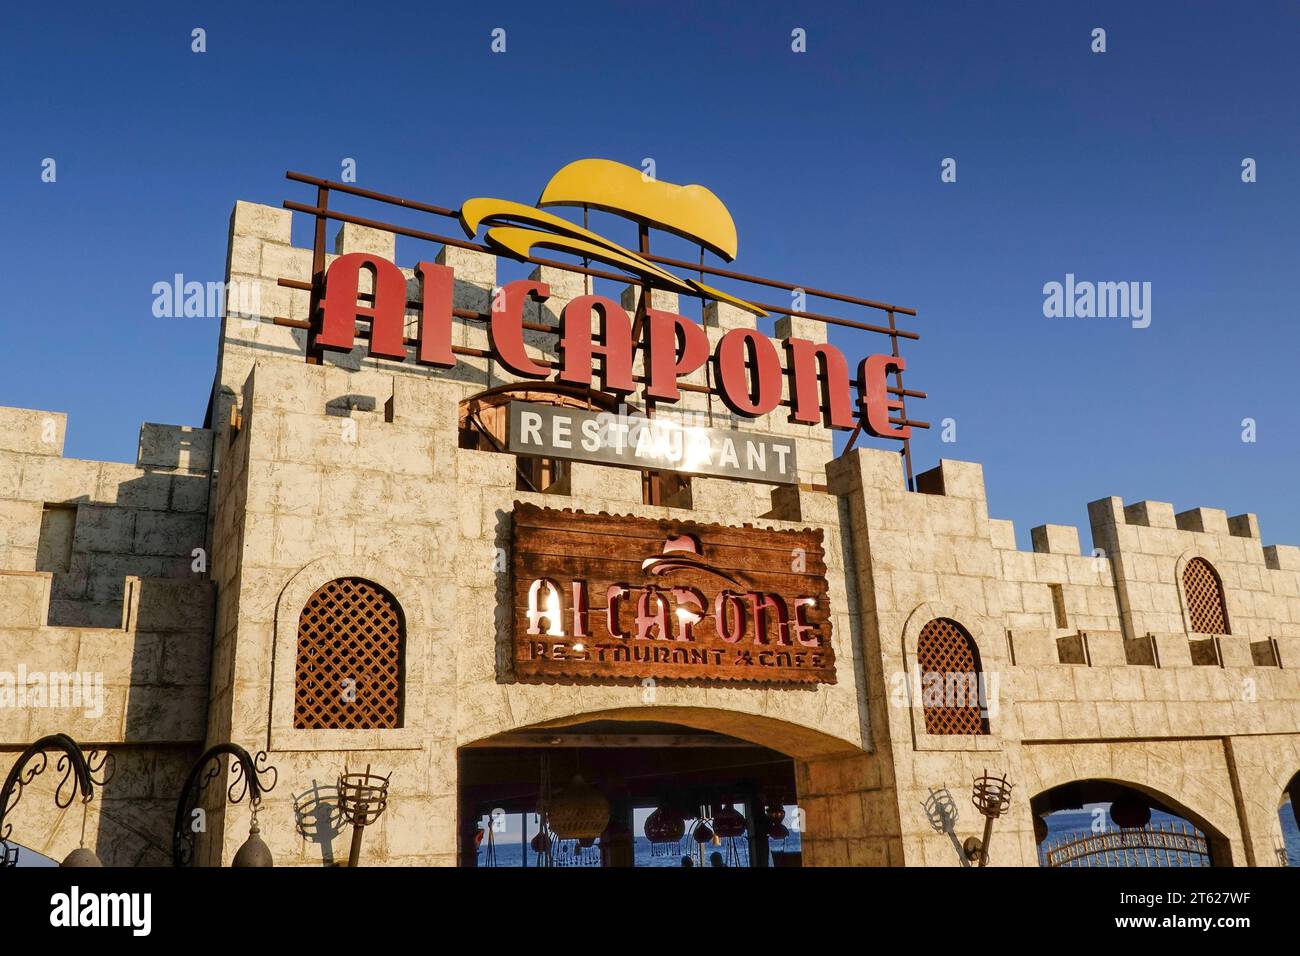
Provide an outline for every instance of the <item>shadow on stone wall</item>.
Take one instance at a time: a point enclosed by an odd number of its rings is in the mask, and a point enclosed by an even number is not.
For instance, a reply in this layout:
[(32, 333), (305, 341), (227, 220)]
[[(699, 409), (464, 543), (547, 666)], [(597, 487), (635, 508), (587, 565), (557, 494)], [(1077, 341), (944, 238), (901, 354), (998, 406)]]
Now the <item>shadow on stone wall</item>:
[(128, 577), (194, 579), (195, 549), (206, 547), (208, 476), (147, 471), (139, 477), (119, 484), (116, 503), (92, 503), (87, 495), (47, 505), (46, 516), (72, 511), (67, 520), (42, 520), (36, 570), (52, 573), (51, 595), (47, 625), (54, 627), (119, 628), (123, 621), (124, 580)]

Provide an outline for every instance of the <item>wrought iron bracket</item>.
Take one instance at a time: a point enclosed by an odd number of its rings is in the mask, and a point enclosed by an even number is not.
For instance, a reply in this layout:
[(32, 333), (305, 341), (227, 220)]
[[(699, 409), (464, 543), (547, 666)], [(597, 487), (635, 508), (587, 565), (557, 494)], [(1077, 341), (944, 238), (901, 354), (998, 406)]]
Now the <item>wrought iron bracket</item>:
[(226, 789), (226, 801), (236, 805), (247, 795), (254, 809), (260, 803), (264, 794), (274, 789), (278, 779), (278, 770), (268, 764), (268, 754), (261, 750), (254, 759), (240, 744), (222, 743), (210, 747), (193, 765), (177, 802), (173, 833), (172, 857), (173, 867), (184, 867), (192, 865), (196, 832), (186, 822), (198, 802), (199, 796), (221, 773), (223, 757), (230, 756), (233, 779)]
[(16, 866), (16, 847), (11, 848), (8, 841), (13, 825), (5, 820), (18, 803), (26, 786), (49, 767), (48, 751), (57, 750), (61, 752), (55, 767), (63, 775), (55, 790), (55, 803), (61, 809), (67, 809), (79, 795), (84, 804), (93, 800), (95, 785), (102, 787), (114, 776), (115, 758), (107, 751), (92, 750), (89, 759), (74, 739), (62, 732), (41, 737), (23, 752), (8, 774), (0, 794), (0, 867)]

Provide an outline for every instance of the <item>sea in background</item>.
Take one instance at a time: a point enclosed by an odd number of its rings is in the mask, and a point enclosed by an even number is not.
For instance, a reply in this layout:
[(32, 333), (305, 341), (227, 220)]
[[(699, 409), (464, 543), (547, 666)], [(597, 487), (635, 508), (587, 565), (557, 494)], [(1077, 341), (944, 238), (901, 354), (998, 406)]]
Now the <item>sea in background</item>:
[[(652, 845), (644, 836), (637, 836), (634, 842), (634, 866), (639, 867), (682, 867), (681, 858), (689, 853), (697, 865), (709, 865), (709, 858), (715, 851), (722, 855), (724, 863), (733, 849), (741, 866), (749, 866), (748, 841), (742, 838), (735, 839), (733, 848), (730, 840), (724, 840), (721, 845), (706, 844), (704, 854), (704, 864), (700, 863), (695, 842), (686, 836), (676, 848)], [(600, 866), (599, 844), (582, 850), (575, 856), (570, 852), (563, 852), (557, 857), (556, 866)], [(522, 867), (523, 848), (518, 842), (494, 844), (496, 867)], [(800, 834), (793, 831), (785, 841), (773, 841), (771, 849), (797, 852), (801, 850)], [(480, 847), (477, 861), (480, 867), (493, 865), (487, 859), (488, 849), (486, 845)], [(529, 849), (527, 866), (536, 866), (536, 854)], [(564, 851), (573, 845), (566, 841)], [(770, 855), (768, 865), (773, 865)]]
[[(694, 842), (685, 837), (674, 852), (665, 852), (665, 846), (655, 847), (644, 836), (637, 836), (634, 845), (634, 865), (638, 867), (680, 867), (682, 856), (690, 853), (697, 866), (701, 864)], [(1092, 809), (1085, 808), (1077, 811), (1061, 811), (1047, 816), (1049, 842), (1054, 844), (1062, 838), (1079, 837), (1091, 834), (1095, 817)], [(1279, 815), (1289, 867), (1300, 867), (1300, 831), (1289, 805), (1283, 805)], [(511, 840), (494, 844), (496, 867), (523, 867), (523, 849), (517, 831)], [(576, 855), (569, 851), (569, 842), (557, 859), (557, 866), (600, 866), (599, 845), (579, 851)], [(786, 840), (773, 843), (772, 850), (801, 851), (800, 833), (792, 831)], [(737, 839), (734, 844), (741, 866), (748, 866), (748, 840)], [(1153, 809), (1152, 824), (1163, 825), (1178, 822), (1182, 819)], [(706, 845), (703, 865), (708, 865), (708, 859), (714, 851), (722, 853), (725, 862), (730, 848), (725, 845)], [(486, 844), (479, 849), (478, 866), (489, 866), (488, 849)], [(536, 855), (529, 849), (527, 866), (536, 866)], [(1107, 826), (1114, 826), (1106, 816)]]
[[(1086, 836), (1092, 833), (1096, 816), (1093, 809), (1086, 807), (1080, 810), (1060, 811), (1044, 818), (1048, 825), (1048, 844), (1054, 845), (1060, 840)], [(1279, 816), (1288, 866), (1300, 867), (1300, 831), (1288, 802), (1280, 809)], [(1181, 818), (1153, 809), (1151, 819), (1152, 825), (1166, 825), (1183, 822)], [(1105, 821), (1108, 827), (1115, 828), (1107, 814)], [(1190, 865), (1190, 861), (1184, 860), (1183, 865)], [(1043, 850), (1040, 846), (1040, 863)]]

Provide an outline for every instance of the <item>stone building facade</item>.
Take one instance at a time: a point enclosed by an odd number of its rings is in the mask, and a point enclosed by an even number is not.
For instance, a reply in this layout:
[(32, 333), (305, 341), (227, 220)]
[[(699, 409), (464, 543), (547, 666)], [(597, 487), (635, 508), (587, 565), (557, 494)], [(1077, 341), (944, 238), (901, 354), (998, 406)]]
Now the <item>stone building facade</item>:
[[(1277, 865), (1279, 804), (1300, 773), (1300, 547), (1264, 544), (1255, 515), (1104, 498), (1088, 505), (1094, 553), (1082, 553), (1077, 528), (1047, 525), (1032, 530), (1033, 552), (1018, 551), (1011, 522), (989, 517), (981, 466), (945, 459), (908, 492), (897, 452), (862, 447), (836, 458), (829, 431), (791, 424), (778, 412), (743, 424), (746, 429), (797, 443), (801, 485), (774, 486), (697, 477), (667, 505), (647, 505), (638, 471), (574, 462), (551, 494), (518, 490), (514, 456), (460, 446), (462, 405), (486, 389), (519, 381), (489, 357), (467, 359), (448, 371), (367, 358), (364, 345), (315, 365), (304, 362), (308, 292), (277, 281), (311, 278), (311, 251), (292, 246), (290, 212), (240, 201), (231, 219), (228, 279), (257, 286), (258, 313), (223, 319), (215, 385), (205, 428), (145, 424), (135, 465), (64, 459), (61, 413), (0, 409), (0, 671), (102, 674), (103, 708), (0, 707), (0, 750), (12, 758), (38, 737), (59, 731), (114, 752), (119, 769), (86, 812), (87, 841), (110, 866), (169, 862), (174, 805), (191, 765), (208, 744), (230, 741), (267, 753), (279, 776), (258, 817), (277, 865), (313, 865), (347, 857), (347, 830), (322, 831), (303, 818), (303, 795), (328, 789), (346, 768), (392, 774), (390, 806), (366, 836), (367, 863), (456, 865), (467, 823), (458, 796), (458, 754), (464, 747), (524, 728), (652, 721), (719, 733), (787, 754), (794, 762), (806, 865), (960, 865), (963, 859), (924, 807), (950, 790), (961, 837), (983, 825), (968, 798), (971, 779), (989, 770), (1014, 783), (1013, 800), (989, 847), (990, 865), (1037, 865), (1033, 799), (1071, 782), (1124, 783), (1193, 821), (1209, 838), (1216, 864)], [(510, 673), (511, 626), (500, 557), (510, 548), (510, 516), (517, 502), (674, 520), (823, 531), (837, 681), (808, 690), (662, 682), (660, 686), (516, 683)], [(304, 729), (295, 718), (295, 668), (302, 608), (331, 580), (368, 580), (396, 600), (405, 632), (401, 725), (380, 729)], [(988, 693), (974, 733), (932, 733), (921, 685), (936, 621), (965, 638)], [(81, 807), (58, 810), (45, 773), (11, 816), (14, 840), (59, 859), (82, 839)], [(484, 252), (447, 246), (437, 261), (455, 267), (455, 306), (484, 312), (507, 264)], [(199, 862), (227, 865), (247, 834), (247, 806), (211, 804)], [(552, 297), (530, 307), (532, 321), (556, 323), (562, 304), (584, 292), (583, 276), (539, 266)], [(1203, 633), (1186, 581), (1209, 565), (1222, 594), (1222, 629)], [(394, 257), (394, 235), (347, 224), (334, 250)], [(714, 303), (702, 315), (711, 341), (753, 317)], [(785, 317), (775, 331), (825, 341), (824, 325)], [(456, 344), (487, 349), (484, 325), (457, 321)], [(683, 407), (726, 414), (715, 398), (687, 392)], [(553, 336), (529, 332), (532, 353), (554, 355)]]

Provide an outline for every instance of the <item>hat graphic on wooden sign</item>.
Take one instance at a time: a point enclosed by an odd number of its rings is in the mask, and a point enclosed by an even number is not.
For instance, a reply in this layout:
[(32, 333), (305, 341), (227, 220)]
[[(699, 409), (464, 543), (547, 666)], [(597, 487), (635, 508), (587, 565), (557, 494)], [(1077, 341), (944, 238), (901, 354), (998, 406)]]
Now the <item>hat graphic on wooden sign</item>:
[(661, 555), (645, 559), (642, 564), (642, 569), (648, 574), (656, 576), (664, 576), (680, 570), (694, 570), (712, 574), (739, 586), (740, 582), (728, 572), (710, 565), (703, 560), (699, 540), (693, 534), (684, 533), (666, 538)]

